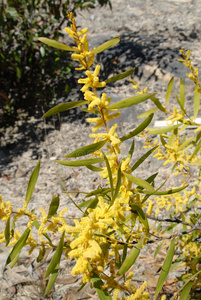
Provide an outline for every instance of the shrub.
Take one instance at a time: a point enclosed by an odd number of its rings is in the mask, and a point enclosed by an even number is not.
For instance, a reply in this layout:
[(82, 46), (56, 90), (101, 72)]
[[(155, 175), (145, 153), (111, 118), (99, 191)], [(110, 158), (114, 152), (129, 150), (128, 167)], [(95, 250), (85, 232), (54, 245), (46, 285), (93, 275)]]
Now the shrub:
[[(54, 1), (50, 0), (46, 1), (42, 0), (31, 1), (31, 0), (15, 0), (11, 1), (2, 1), (0, 5), (0, 63), (1, 67), (0, 72), (0, 106), (6, 112), (10, 114), (13, 110), (22, 107), (33, 111), (34, 103), (38, 103), (38, 106), (47, 104), (54, 99), (54, 92), (57, 86), (63, 84), (63, 90), (70, 91), (70, 83), (65, 83), (64, 78), (69, 73), (72, 68), (69, 57), (59, 50), (55, 51), (45, 48), (39, 43), (37, 43), (37, 36), (47, 36), (56, 40), (64, 36), (61, 30), (62, 26), (67, 20), (67, 13), (69, 9), (74, 12), (80, 9), (86, 9), (94, 7), (95, 0), (86, 1), (84, 0), (74, 0), (66, 1), (58, 0)], [(110, 0), (97, 0), (100, 5), (110, 4)]]
[[(173, 86), (173, 77), (169, 82), (166, 95), (166, 101), (163, 105), (155, 95), (147, 93), (147, 88), (141, 90), (136, 82), (132, 81), (134, 89), (137, 89), (137, 95), (111, 104), (112, 99), (104, 93), (99, 93), (98, 88), (102, 89), (107, 84), (129, 76), (134, 70), (128, 71), (100, 82), (99, 78), (100, 66), (96, 66), (93, 72), (89, 70), (96, 54), (115, 45), (119, 42), (119, 38), (115, 38), (91, 50), (88, 49), (87, 34), (87, 28), (78, 31), (72, 12), (68, 15), (72, 22), (71, 29), (65, 29), (77, 44), (73, 48), (63, 44), (43, 37), (38, 39), (47, 45), (73, 52), (72, 57), (79, 64), (76, 70), (85, 70), (86, 77), (77, 81), (84, 86), (80, 89), (84, 94), (84, 100), (61, 104), (49, 110), (43, 117), (48, 117), (59, 112), (86, 104), (89, 106), (87, 110), (95, 116), (86, 120), (95, 125), (90, 136), (95, 142), (65, 155), (66, 160), (56, 162), (68, 167), (84, 166), (95, 172), (99, 172), (101, 177), (106, 180), (105, 187), (100, 187), (84, 196), (82, 204), (76, 204), (68, 192), (70, 199), (81, 213), (82, 217), (74, 220), (74, 227), (68, 222), (67, 207), (59, 212), (59, 197), (55, 196), (52, 200), (48, 212), (40, 207), (41, 217), (37, 217), (34, 211), (29, 211), (28, 206), (38, 177), (40, 166), (40, 160), (36, 165), (29, 182), (23, 208), (14, 211), (10, 202), (4, 202), (0, 198), (0, 218), (7, 223), (1, 235), (1, 242), (5, 242), (7, 246), (13, 246), (6, 263), (14, 266), (22, 248), (26, 245), (30, 246), (29, 254), (39, 245), (38, 261), (42, 260), (48, 247), (56, 250), (44, 277), (50, 276), (46, 290), (47, 294), (53, 285), (58, 273), (59, 265), (62, 253), (67, 257), (75, 258), (75, 265), (72, 270), (72, 275), (81, 274), (83, 283), (82, 288), (88, 281), (95, 288), (100, 299), (119, 299), (120, 293), (125, 293), (120, 299), (150, 299), (149, 293), (145, 291), (148, 285), (145, 281), (138, 289), (132, 282), (133, 273), (131, 269), (138, 258), (141, 250), (151, 243), (158, 244), (155, 257), (162, 247), (167, 250), (156, 288), (154, 298), (166, 299), (166, 295), (161, 295), (162, 287), (170, 271), (177, 267), (185, 267), (179, 279), (183, 284), (173, 296), (173, 299), (200, 299), (201, 271), (200, 218), (201, 162), (200, 154), (201, 142), (201, 127), (196, 118), (199, 112), (201, 85), (199, 81), (198, 72), (191, 64), (189, 51), (185, 52), (181, 49), (183, 56), (182, 62), (191, 70), (188, 76), (195, 84), (194, 105), (194, 115), (190, 117), (185, 106), (185, 92), (184, 83), (180, 79), (180, 94), (176, 96), (178, 107), (167, 109)], [(116, 132), (117, 124), (109, 128), (107, 123), (120, 115), (119, 110), (148, 100), (153, 101), (155, 108), (141, 114), (138, 118), (145, 118), (141, 124), (132, 131), (119, 138)], [(160, 160), (164, 160), (164, 165), (172, 165), (172, 174), (176, 179), (178, 175), (182, 183), (179, 187), (172, 187), (164, 188), (166, 182), (157, 182), (158, 172), (145, 179), (138, 178), (132, 174), (151, 155)], [(134, 164), (130, 161), (134, 153), (134, 140), (136, 136), (140, 136), (144, 141), (145, 147), (149, 150), (144, 154)], [(148, 127), (152, 120), (154, 113), (158, 110), (167, 115), (168, 126), (158, 129)], [(15, 229), (14, 225), (21, 216), (28, 217), (27, 229), (22, 233)], [(121, 144), (132, 137), (133, 141), (126, 157), (121, 158)], [(186, 129), (196, 127), (191, 136), (182, 135)], [(57, 245), (51, 236), (56, 233), (61, 236)], [(33, 228), (37, 229), (40, 243), (35, 236)], [(151, 226), (150, 220), (154, 220), (158, 226)], [(91, 157), (84, 159), (79, 158), (87, 155)], [(159, 217), (159, 213), (164, 215), (168, 217)], [(103, 131), (96, 133), (103, 126)]]

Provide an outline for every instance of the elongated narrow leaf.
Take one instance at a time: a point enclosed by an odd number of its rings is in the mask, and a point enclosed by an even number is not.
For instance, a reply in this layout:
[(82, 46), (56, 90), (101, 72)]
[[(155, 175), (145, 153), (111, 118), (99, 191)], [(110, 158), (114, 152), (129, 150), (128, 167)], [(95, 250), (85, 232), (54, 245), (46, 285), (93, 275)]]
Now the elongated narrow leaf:
[(119, 43), (120, 39), (119, 37), (116, 37), (102, 44), (93, 50), (92, 53), (96, 54), (97, 53), (103, 52), (105, 50), (110, 48), (114, 46), (118, 43)]
[(166, 280), (169, 273), (173, 258), (175, 249), (175, 245), (174, 238), (171, 242), (170, 246), (168, 250), (167, 255), (162, 268), (158, 281), (156, 288), (154, 300), (155, 300), (160, 292), (165, 281)]
[(140, 253), (140, 251), (142, 248), (143, 243), (143, 239), (141, 239), (138, 243), (134, 245), (134, 247), (129, 254), (125, 260), (117, 274), (118, 276), (122, 275), (130, 269), (135, 262)]
[(127, 172), (123, 172), (123, 173), (129, 180), (135, 184), (140, 186), (151, 191), (151, 192), (155, 192), (154, 188), (146, 181), (139, 178), (138, 178), (126, 173)]
[(121, 166), (120, 164), (117, 174), (117, 182), (114, 194), (113, 201), (112, 202), (116, 199), (119, 193), (119, 191), (121, 184)]
[(90, 170), (94, 172), (99, 172), (103, 171), (103, 168), (100, 168), (90, 165), (85, 166)]
[(149, 110), (143, 113), (136, 117), (137, 118), (139, 118), (137, 119), (147, 117), (152, 114), (158, 110), (158, 108), (154, 108), (154, 109)]
[(199, 113), (200, 103), (200, 94), (201, 93), (197, 92), (198, 87), (199, 88), (196, 84), (194, 94), (194, 114), (193, 119), (195, 120), (197, 117), (198, 111)]
[(42, 118), (45, 118), (61, 112), (72, 109), (73, 108), (83, 105), (88, 103), (89, 102), (84, 100), (82, 101), (76, 101), (65, 103), (60, 104), (52, 108), (44, 114)]
[(97, 197), (93, 199), (92, 200), (88, 205), (83, 215), (83, 217), (87, 215), (88, 215), (88, 210), (89, 208), (94, 209), (95, 209), (97, 205), (99, 200), (98, 199)]
[(39, 254), (37, 258), (37, 263), (41, 262), (43, 259), (46, 252), (46, 250), (44, 246), (41, 246), (39, 252)]
[(134, 204), (130, 204), (130, 205), (132, 209), (132, 211), (138, 212), (137, 213), (138, 215), (140, 220), (144, 226), (147, 230), (148, 232), (149, 230), (149, 226), (148, 221), (145, 215), (145, 214), (142, 209), (138, 206)]
[(163, 240), (161, 243), (157, 248), (154, 254), (154, 258), (156, 258), (157, 255), (161, 249), (163, 245)]
[(143, 102), (153, 96), (155, 94), (150, 95), (146, 94), (142, 94), (138, 95), (128, 98), (122, 100), (111, 105), (107, 106), (107, 109), (120, 109), (128, 107), (139, 104), (139, 103)]
[(110, 188), (98, 188), (98, 189), (91, 192), (86, 195), (86, 198), (89, 197), (96, 195), (102, 195), (107, 194), (110, 190)]
[(9, 218), (7, 220), (5, 230), (5, 234), (6, 246), (9, 244), (10, 240), (10, 215)]
[(174, 77), (172, 77), (169, 82), (168, 85), (166, 93), (166, 107), (167, 105), (171, 95), (174, 82)]
[(29, 181), (26, 194), (25, 201), (28, 204), (32, 196), (35, 186), (35, 185), (37, 181), (40, 169), (40, 161), (39, 159), (33, 171), (29, 180)]
[(110, 79), (105, 80), (105, 81), (107, 84), (110, 83), (123, 79), (131, 75), (135, 70), (135, 68), (133, 69), (131, 69), (125, 72), (114, 76), (109, 78)]
[(17, 255), (19, 255), (19, 254), (21, 250), (25, 244), (28, 237), (30, 233), (30, 229), (28, 227), (21, 236), (20, 238), (15, 245), (12, 250), (8, 257), (6, 262), (6, 266), (14, 260)]
[(165, 112), (165, 109), (158, 99), (159, 98), (154, 97), (156, 96), (151, 96), (150, 98), (154, 103), (158, 109), (164, 112)]
[(201, 139), (200, 141), (195, 148), (194, 152), (192, 153), (189, 160), (190, 160), (197, 154), (201, 147)]
[(153, 114), (150, 115), (136, 128), (132, 131), (126, 135), (120, 138), (121, 142), (122, 142), (131, 138), (134, 136), (135, 136), (141, 132), (149, 125), (153, 118)]
[(158, 129), (147, 128), (147, 129), (149, 132), (149, 134), (161, 134), (166, 133), (175, 129), (182, 125), (180, 122), (179, 124), (173, 125)]
[(54, 48), (67, 51), (76, 51), (76, 50), (60, 42), (55, 41), (45, 37), (41, 37), (36, 39), (38, 39), (38, 40), (47, 45)]
[(194, 282), (195, 281), (189, 281), (186, 285), (185, 283), (184, 289), (183, 287), (182, 292), (180, 296), (180, 300), (187, 300), (189, 295), (189, 293)]
[(58, 246), (56, 251), (50, 263), (46, 272), (45, 277), (46, 278), (52, 273), (53, 273), (58, 264), (59, 264), (61, 256), (63, 251), (64, 241), (64, 234), (66, 233), (63, 233)]
[(131, 147), (128, 153), (127, 158), (130, 158), (131, 159), (133, 155), (134, 151), (135, 144), (133, 139), (133, 141)]
[(184, 108), (185, 104), (185, 88), (183, 80), (180, 78), (180, 102), (183, 108)]
[(182, 145), (180, 145), (179, 149), (178, 147), (178, 151), (180, 151), (184, 149), (189, 143), (190, 145), (190, 143), (193, 139), (195, 137), (191, 137), (189, 138), (182, 143)]
[(72, 161), (61, 161), (57, 160), (55, 161), (63, 165), (68, 166), (74, 167), (81, 166), (85, 166), (94, 164), (99, 163), (104, 161), (104, 159), (102, 158), (93, 158), (89, 159), (82, 160)]
[(50, 205), (48, 214), (48, 218), (54, 216), (57, 212), (57, 210), (59, 206), (60, 201), (59, 196), (54, 196), (52, 200)]
[(138, 168), (140, 164), (142, 164), (145, 160), (147, 158), (155, 151), (158, 146), (155, 146), (155, 147), (147, 152), (133, 165), (131, 169), (133, 171)]
[(77, 157), (84, 156), (92, 153), (98, 150), (102, 147), (104, 146), (107, 141), (108, 140), (105, 140), (98, 142), (78, 149), (77, 149), (74, 151), (63, 157), (66, 157), (64, 158)]
[(94, 198), (86, 201), (83, 201), (82, 203), (78, 205), (80, 208), (85, 207), (90, 207), (88, 206), (92, 207), (94, 202), (96, 205), (98, 202), (98, 198)]
[(94, 289), (95, 288), (100, 300), (112, 300), (112, 296), (111, 298), (110, 294), (107, 289), (102, 289), (101, 286), (103, 285), (103, 281), (101, 280), (97, 274), (93, 274), (93, 276), (91, 276), (91, 281), (93, 285)]
[[(185, 186), (173, 189), (171, 189), (164, 191), (154, 191), (154, 192), (146, 190), (143, 190), (143, 193), (149, 195), (173, 195), (171, 194), (177, 193), (187, 188), (189, 186), (187, 185)], [(142, 192), (140, 191), (142, 190), (138, 189), (139, 192)]]
[(179, 105), (181, 109), (181, 111), (185, 113), (185, 110), (183, 105), (182, 105), (180, 100), (176, 93), (175, 94), (176, 98)]
[(59, 269), (59, 263), (58, 263), (55, 268), (51, 275), (49, 280), (48, 283), (45, 293), (45, 295), (49, 292), (53, 285), (57, 277)]
[(107, 169), (110, 183), (111, 189), (112, 198), (113, 200), (114, 188), (112, 174), (109, 162), (104, 152), (102, 152), (104, 157), (104, 159)]

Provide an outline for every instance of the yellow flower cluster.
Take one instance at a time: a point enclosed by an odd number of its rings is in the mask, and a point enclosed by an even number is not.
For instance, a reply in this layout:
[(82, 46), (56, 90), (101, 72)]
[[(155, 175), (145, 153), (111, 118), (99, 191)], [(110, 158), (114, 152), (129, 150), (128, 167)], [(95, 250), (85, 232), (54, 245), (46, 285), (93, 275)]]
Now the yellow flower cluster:
[[(187, 149), (183, 149), (183, 148), (178, 135), (175, 139), (171, 144), (172, 145), (166, 144), (164, 145), (165, 149), (165, 153), (164, 151), (163, 153), (161, 149), (158, 149), (156, 154), (152, 157), (157, 157), (158, 160), (162, 160), (161, 159), (165, 160), (164, 164), (162, 165), (172, 164), (170, 163), (176, 164), (176, 168), (174, 169), (178, 172), (174, 172), (175, 176), (179, 174), (183, 173), (183, 176), (187, 176), (189, 172), (189, 168), (188, 164), (191, 156)], [(190, 162), (196, 162), (198, 159), (195, 155)]]
[(190, 59), (191, 51), (189, 50), (187, 50), (186, 54), (184, 51), (184, 47), (182, 47), (180, 51), (184, 58), (185, 59), (179, 59), (179, 61), (181, 61), (184, 65), (188, 67), (191, 73), (186, 73), (186, 74), (199, 88), (198, 87), (197, 92), (201, 93), (201, 85), (199, 80), (199, 76), (198, 69), (193, 67)]
[(4, 203), (1, 194), (0, 197), (0, 218), (2, 221), (6, 221), (10, 216), (12, 212), (12, 206), (10, 202), (11, 201), (9, 201), (5, 203)]
[(186, 206), (192, 199), (191, 197), (194, 197), (195, 193), (195, 185), (194, 187), (193, 185), (192, 190), (187, 191), (187, 190), (182, 191), (178, 193), (174, 193), (173, 195), (166, 195), (158, 197), (155, 196), (154, 199), (155, 200), (157, 204), (156, 215), (159, 213), (159, 209), (164, 209), (168, 211), (171, 209), (175, 210), (174, 211), (174, 213), (179, 213), (183, 212)]
[[(150, 299), (149, 297), (149, 293), (143, 291), (146, 289), (146, 288), (148, 284), (146, 281), (138, 288), (135, 288), (132, 284), (130, 285), (131, 280), (133, 275), (131, 272), (128, 277), (124, 286), (126, 288), (128, 288), (129, 287), (131, 295), (126, 297), (121, 297), (120, 300), (145, 300)], [(120, 289), (116, 288), (114, 291), (112, 300), (118, 300), (119, 292), (120, 294)]]

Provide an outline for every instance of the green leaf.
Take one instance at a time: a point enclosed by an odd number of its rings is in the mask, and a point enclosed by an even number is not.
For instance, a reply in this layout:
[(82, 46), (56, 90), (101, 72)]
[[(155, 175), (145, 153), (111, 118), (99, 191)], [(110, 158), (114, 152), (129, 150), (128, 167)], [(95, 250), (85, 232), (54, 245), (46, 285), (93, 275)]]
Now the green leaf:
[(58, 264), (59, 264), (61, 256), (63, 251), (64, 241), (64, 237), (65, 233), (63, 233), (58, 246), (56, 251), (50, 263), (46, 272), (45, 277), (46, 278), (52, 273), (53, 273)]
[(119, 37), (116, 37), (102, 44), (93, 50), (92, 49), (92, 53), (96, 54), (97, 53), (103, 52), (105, 50), (114, 46), (118, 43), (119, 43), (120, 39)]
[(10, 264), (10, 268), (12, 269), (15, 265), (18, 260), (20, 253), (20, 251), (15, 257)]
[(131, 159), (134, 152), (134, 148), (135, 144), (133, 139), (133, 141), (131, 147), (128, 153), (127, 158), (130, 158)]
[(46, 252), (46, 250), (44, 246), (41, 246), (39, 252), (39, 254), (37, 258), (37, 263), (41, 262), (44, 257), (44, 256)]
[(30, 177), (27, 189), (25, 200), (26, 203), (28, 204), (31, 198), (37, 181), (40, 169), (40, 159), (39, 159)]
[(123, 172), (123, 173), (129, 180), (135, 184), (140, 186), (151, 191), (151, 192), (155, 192), (154, 188), (146, 181), (139, 178), (138, 178), (126, 173), (127, 172)]
[(85, 166), (90, 170), (94, 172), (99, 172), (103, 171), (103, 168), (100, 168), (90, 165)]
[(164, 112), (167, 111), (165, 109), (158, 99), (159, 98), (154, 97), (156, 96), (151, 96), (150, 98), (154, 103), (157, 107), (158, 109)]
[(133, 69), (131, 69), (125, 72), (114, 76), (109, 78), (110, 79), (105, 80), (106, 84), (114, 82), (125, 78), (132, 74), (135, 70), (135, 68)]
[(55, 161), (63, 165), (68, 166), (74, 167), (81, 166), (86, 166), (102, 162), (105, 160), (102, 158), (94, 158), (96, 159), (91, 158), (91, 159), (80, 160), (74, 161), (61, 161), (57, 160)]
[(148, 157), (155, 151), (158, 146), (155, 146), (155, 147), (147, 152), (133, 165), (131, 169), (133, 171), (139, 167), (139, 165), (143, 163), (147, 157)]
[(149, 132), (149, 134), (154, 134), (154, 135), (166, 133), (175, 129), (182, 125), (180, 122), (179, 124), (168, 126), (167, 126), (163, 128), (157, 129), (147, 128)]
[(154, 258), (156, 258), (157, 255), (161, 249), (163, 245), (163, 240), (161, 243), (157, 248), (154, 254)]
[(120, 138), (121, 142), (122, 142), (131, 138), (134, 136), (135, 136), (141, 132), (149, 125), (153, 118), (153, 115), (155, 114), (152, 114), (150, 115), (136, 128), (132, 131), (126, 135)]
[(179, 105), (180, 105), (181, 111), (182, 112), (186, 113), (185, 112), (185, 110), (182, 104), (181, 103), (181, 102), (176, 93), (175, 94), (176, 98)]
[(191, 154), (189, 161), (197, 154), (201, 147), (201, 139), (200, 141), (195, 148), (194, 152)]
[(178, 148), (178, 151), (180, 151), (184, 149), (189, 143), (190, 145), (191, 140), (192, 141), (194, 137), (195, 136), (191, 137), (186, 140), (182, 143), (183, 144), (179, 146), (181, 147)]
[(112, 204), (113, 202), (117, 197), (119, 193), (119, 191), (121, 184), (121, 166), (120, 164), (117, 174), (117, 182), (115, 190), (113, 199)]
[(49, 292), (53, 285), (57, 277), (59, 269), (59, 261), (51, 275), (49, 280), (48, 283), (45, 293), (45, 295)]
[(103, 281), (101, 280), (97, 274), (93, 274), (91, 277), (91, 281), (93, 285), (94, 289), (95, 288), (100, 300), (112, 300), (111, 296), (110, 295), (110, 294), (107, 289), (104, 289), (104, 290), (100, 287), (103, 285)]
[(17, 17), (18, 16), (18, 12), (17, 11), (14, 7), (7, 7), (6, 9), (6, 13), (10, 14), (12, 17)]
[(86, 195), (86, 197), (90, 197), (96, 195), (100, 195), (107, 194), (110, 190), (110, 188), (98, 188), (98, 189), (91, 192)]
[(98, 142), (81, 148), (77, 149), (74, 151), (63, 157), (66, 157), (64, 158), (77, 157), (84, 156), (92, 153), (98, 150), (106, 144), (107, 140), (103, 140), (103, 141)]
[(57, 213), (57, 210), (59, 206), (60, 201), (59, 196), (54, 196), (52, 200), (49, 208), (48, 217), (49, 218), (53, 216)]
[(40, 50), (41, 57), (44, 57), (45, 55), (45, 49), (42, 45), (39, 50)]
[(187, 300), (189, 295), (189, 293), (194, 282), (195, 281), (189, 281), (186, 285), (185, 283), (184, 289), (183, 287), (182, 292), (180, 296), (180, 300)]
[(92, 199), (92, 202), (91, 200), (87, 207), (83, 215), (83, 217), (87, 215), (88, 215), (88, 209), (91, 208), (93, 209), (96, 208), (97, 205), (99, 200), (98, 200), (97, 196), (96, 198)]
[(10, 240), (10, 215), (9, 218), (7, 220), (5, 230), (5, 234), (6, 246), (9, 244)]
[(92, 207), (90, 206), (95, 204), (92, 203), (96, 203), (97, 205), (98, 201), (98, 198), (94, 198), (86, 201), (83, 201), (82, 203), (78, 205), (80, 208), (85, 207), (90, 207), (88, 206)]
[(130, 252), (126, 259), (125, 260), (117, 274), (117, 276), (123, 275), (126, 272), (130, 269), (135, 262), (139, 254), (141, 249), (142, 249), (143, 243), (143, 239), (141, 239), (134, 247)]
[(183, 80), (180, 78), (180, 102), (182, 107), (184, 108), (185, 102), (185, 88)]
[(137, 212), (138, 216), (139, 216), (140, 220), (144, 226), (147, 230), (148, 232), (149, 230), (149, 226), (148, 221), (146, 217), (144, 212), (143, 211), (140, 207), (136, 205), (131, 203), (130, 205), (132, 209), (132, 211), (133, 211)]
[(149, 95), (147, 94), (139, 94), (141, 95), (137, 95), (129, 98), (124, 99), (113, 104), (108, 106), (107, 107), (108, 110), (113, 109), (120, 109), (132, 106), (140, 103), (143, 102), (148, 99), (154, 95), (156, 94)]
[(154, 300), (156, 299), (158, 295), (161, 290), (164, 283), (168, 275), (170, 269), (174, 254), (175, 249), (175, 245), (174, 238), (171, 242), (169, 249), (167, 253), (167, 255), (162, 268), (158, 281), (156, 288)]
[(136, 118), (140, 119), (138, 118), (142, 118), (146, 117), (150, 115), (158, 110), (158, 108), (154, 108), (154, 109), (149, 110), (143, 113), (136, 117)]
[(18, 67), (16, 67), (16, 72), (17, 78), (21, 79), (21, 69)]
[(60, 42), (58, 42), (54, 40), (48, 39), (50, 38), (41, 37), (36, 39), (40, 40), (39, 41), (51, 47), (62, 50), (69, 51), (76, 51), (76, 50)]
[[(152, 191), (143, 190), (143, 193), (149, 195), (169, 195), (180, 192), (180, 191), (185, 189), (189, 186), (187, 185), (185, 186), (173, 189), (171, 189), (164, 191), (156, 191), (152, 192)], [(139, 189), (137, 190), (141, 193), (142, 191)]]
[(7, 259), (6, 263), (5, 267), (6, 266), (15, 259), (16, 256), (19, 255), (19, 254), (21, 250), (25, 244), (30, 232), (30, 230), (28, 227), (21, 236), (20, 238), (15, 245), (12, 250)]
[(166, 107), (167, 105), (171, 95), (174, 82), (174, 77), (172, 77), (169, 82), (168, 85), (166, 93)]
[(113, 198), (114, 194), (113, 196), (114, 190), (113, 181), (112, 174), (111, 170), (110, 165), (106, 156), (104, 152), (102, 151), (104, 159), (107, 169), (110, 183), (111, 188), (112, 200)]
[(45, 118), (61, 112), (77, 107), (88, 103), (89, 102), (84, 100), (82, 101), (76, 101), (65, 103), (60, 104), (52, 108), (44, 114), (42, 118)]
[(193, 119), (195, 120), (199, 111), (200, 103), (200, 94), (197, 90), (199, 89), (198, 85), (195, 86), (194, 97), (194, 114)]

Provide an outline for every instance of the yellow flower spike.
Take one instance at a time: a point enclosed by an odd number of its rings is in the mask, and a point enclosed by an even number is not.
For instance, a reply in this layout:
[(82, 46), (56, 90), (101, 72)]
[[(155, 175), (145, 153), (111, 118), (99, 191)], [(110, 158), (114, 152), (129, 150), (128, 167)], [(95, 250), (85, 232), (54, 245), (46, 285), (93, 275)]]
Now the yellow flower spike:
[(118, 300), (118, 298), (120, 291), (119, 289), (114, 289), (112, 300)]
[(84, 84), (84, 85), (81, 89), (82, 92), (84, 92), (90, 88), (99, 88), (105, 87), (106, 83), (104, 82), (99, 82), (99, 78), (97, 77), (100, 71), (100, 65), (97, 65), (93, 74), (88, 70), (86, 72), (87, 78), (83, 79), (79, 79), (78, 82), (79, 83)]
[(78, 35), (80, 36), (87, 33), (88, 32), (88, 28), (87, 27), (77, 32)]

